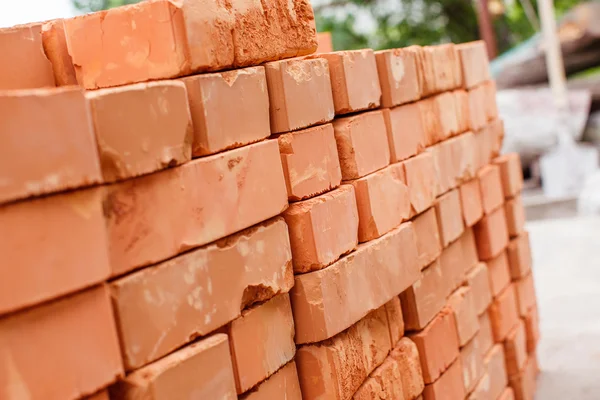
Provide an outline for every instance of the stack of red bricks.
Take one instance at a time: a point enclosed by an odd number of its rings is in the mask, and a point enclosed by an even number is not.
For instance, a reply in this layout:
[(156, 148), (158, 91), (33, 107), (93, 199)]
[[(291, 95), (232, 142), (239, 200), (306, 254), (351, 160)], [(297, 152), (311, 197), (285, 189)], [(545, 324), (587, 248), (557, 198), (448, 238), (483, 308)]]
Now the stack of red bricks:
[(310, 55), (317, 47), (312, 10), (307, 1), (240, 2), (227, 6), (190, 0), (154, 0), (95, 14), (0, 30), (5, 57), (0, 63), (0, 250), (7, 260), (0, 265), (0, 398), (5, 399), (312, 399), (497, 399), (514, 389), (515, 398), (531, 398), (536, 373), (537, 313), (520, 192), (520, 167), (517, 155), (498, 156), (503, 129), (495, 108), (495, 87), (489, 79), (486, 52), (482, 42), (380, 51), (362, 50)]

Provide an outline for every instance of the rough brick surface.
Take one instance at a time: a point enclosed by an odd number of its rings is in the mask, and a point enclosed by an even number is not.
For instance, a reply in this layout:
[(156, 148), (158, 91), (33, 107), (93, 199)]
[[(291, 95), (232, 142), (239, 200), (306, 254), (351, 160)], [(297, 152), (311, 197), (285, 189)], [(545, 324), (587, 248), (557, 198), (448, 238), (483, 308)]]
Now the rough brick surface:
[(245, 400), (270, 400), (281, 397), (288, 400), (302, 400), (302, 395), (295, 361), (292, 361), (280, 369), (268, 379), (257, 386), (256, 389), (239, 398)]
[(467, 272), (473, 268), (479, 261), (478, 256), (476, 241), (473, 230), (469, 228), (470, 229), (465, 229), (465, 231), (458, 241), (461, 243), (463, 254), (464, 271)]
[(483, 83), (486, 101), (485, 102), (486, 107), (485, 108), (486, 116), (489, 121), (496, 119), (498, 116), (498, 108), (496, 100), (496, 85), (495, 81), (491, 80), (487, 80), (487, 81)]
[(428, 97), (430, 98), (423, 99), (417, 102), (423, 119), (425, 136), (425, 145), (430, 146), (435, 144), (444, 139), (438, 107), (434, 97)]
[(492, 300), (492, 296), (489, 281), (488, 269), (485, 263), (478, 263), (472, 270), (468, 272), (466, 278), (468, 285), (471, 289), (473, 300), (473, 304), (476, 314), (480, 315), (486, 311)]
[(394, 296), (391, 300), (384, 305), (387, 316), (388, 323), (390, 334), (390, 342), (394, 347), (398, 342), (404, 335), (405, 331), (405, 326), (400, 298), (398, 296)]
[(489, 384), (487, 386), (488, 391), (490, 398), (497, 398), (501, 395), (508, 383), (508, 382), (504, 359), (504, 352), (501, 344), (496, 344), (484, 357), (484, 363), (490, 378)]
[(442, 242), (442, 246), (445, 247), (460, 237), (464, 230), (464, 225), (462, 217), (459, 190), (453, 190), (436, 199), (435, 208), (437, 219), (439, 225), (440, 237)]
[(489, 70), (489, 62), (484, 41), (475, 41), (472, 42), (455, 45), (459, 58), (463, 76), (463, 80), (465, 88), (471, 88), (489, 79), (490, 75)]
[(460, 355), (461, 364), (463, 369), (463, 381), (466, 393), (471, 393), (482, 376), (485, 371), (483, 360), (483, 352), (477, 335), (470, 342), (461, 348)]
[(500, 170), (497, 165), (491, 164), (493, 165), (488, 165), (478, 171), (478, 176), (480, 184), (482, 207), (485, 214), (489, 214), (503, 204), (504, 200), (500, 175)]
[(496, 297), (509, 285), (511, 281), (509, 265), (506, 251), (504, 251), (497, 256), (487, 261), (488, 270), (489, 272), (490, 286), (493, 296)]
[(274, 297), (266, 302), (244, 311), (240, 317), (230, 323), (228, 333), (238, 395), (243, 393), (267, 378), (294, 358), (296, 349), (294, 341), (294, 326), (289, 296), (286, 292)]
[(389, 109), (382, 110), (385, 120), (387, 131), (391, 160), (393, 163), (401, 161), (413, 156), (421, 152), (425, 146), (425, 134), (423, 122), (419, 106), (415, 103), (411, 103)]
[(436, 174), (436, 193), (438, 196), (447, 192), (457, 186), (460, 166), (454, 158), (456, 156), (455, 151), (458, 147), (453, 139), (449, 139), (430, 147), (426, 151), (433, 156), (434, 166)]
[(413, 219), (413, 225), (416, 236), (417, 249), (420, 267), (422, 269), (430, 264), (439, 257), (442, 251), (441, 242), (439, 238), (439, 231), (437, 217), (434, 209), (431, 209)]
[(291, 247), (292, 248), (294, 271), (300, 273), (321, 269), (337, 260), (340, 256), (353, 250), (358, 242), (359, 215), (353, 185), (342, 185), (338, 189), (304, 201), (292, 204), (283, 214), (289, 228)]
[(262, 142), (190, 162), (182, 166), (120, 183), (109, 188), (109, 192), (104, 207), (108, 225), (113, 275), (119, 275), (140, 266), (148, 265), (166, 259), (189, 249), (209, 243), (251, 226), (281, 213), (287, 206), (287, 196), (277, 141)]
[(403, 391), (406, 399), (414, 399), (423, 391), (424, 385), (419, 354), (417, 347), (413, 341), (405, 337), (401, 339), (391, 351), (390, 356), (397, 361), (400, 372), (400, 378), (402, 382)]
[(358, 231), (359, 242), (365, 242), (379, 237), (396, 227), (410, 216), (410, 205), (408, 189), (405, 183), (404, 170), (401, 164), (393, 164), (381, 170), (352, 182), (356, 196), (359, 220)]
[[(96, 142), (92, 127), (88, 103), (82, 91), (76, 88), (49, 90), (45, 89), (27, 90), (0, 93), (0, 118), (3, 122), (0, 126), (0, 147), (2, 151), (0, 159), (0, 170), (5, 177), (0, 182), (0, 203), (45, 194), (76, 188), (101, 182), (101, 175)], [(18, 141), (14, 134), (18, 131)]]
[(382, 237), (361, 245), (351, 254), (346, 256), (327, 268), (306, 274), (296, 276), (295, 285), (291, 292), (291, 297), (296, 329), (296, 344), (315, 342), (329, 338), (349, 327), (369, 312), (381, 306), (418, 280), (419, 272), (415, 235), (411, 222), (407, 222)]
[(447, 284), (439, 260), (437, 260), (422, 271), (420, 279), (403, 292), (400, 296), (405, 324), (407, 330), (420, 330), (424, 328), (444, 306), (447, 295)]
[(239, 316), (242, 309), (255, 303), (267, 300), (275, 294), (289, 291), (293, 284), (290, 247), (286, 224), (281, 218), (277, 218), (205, 247), (187, 253), (157, 265), (126, 276), (112, 283), (112, 296), (120, 332), (125, 364), (127, 369), (135, 369), (178, 348), (196, 336), (205, 335)]
[(444, 295), (447, 296), (459, 287), (465, 281), (465, 255), (462, 241), (455, 241), (443, 250), (440, 257), (440, 262), (445, 283)]
[(520, 193), (523, 187), (523, 179), (521, 163), (518, 153), (509, 153), (496, 158), (493, 162), (500, 167), (500, 169), (504, 195), (508, 198), (513, 197)]
[(442, 139), (445, 140), (454, 135), (460, 133), (460, 129), (456, 110), (455, 97), (450, 91), (436, 95), (434, 98), (434, 103), (440, 119), (441, 134)]
[(413, 211), (418, 214), (424, 211), (432, 205), (437, 194), (437, 183), (436, 174), (433, 156), (428, 153), (422, 153), (403, 162), (410, 200)]
[(482, 354), (486, 354), (492, 348), (495, 343), (493, 336), (491, 321), (489, 316), (489, 312), (485, 312), (478, 317), (480, 330), (477, 335), (478, 340), (481, 348)]
[(458, 127), (460, 132), (467, 132), (470, 128), (469, 103), (468, 94), (466, 90), (456, 90), (452, 92), (455, 98), (455, 108), (457, 115), (457, 119)]
[(44, 50), (47, 59), (51, 62), (54, 75), (54, 82), (59, 86), (77, 85), (75, 69), (69, 54), (67, 44), (64, 27), (64, 19), (57, 19), (46, 22), (42, 26), (42, 35)]
[(361, 178), (390, 164), (390, 152), (388, 144), (386, 127), (382, 111), (375, 111), (337, 119), (333, 123), (343, 180), (349, 180)]
[[(469, 117), (470, 122), (469, 125), (470, 129), (476, 133), (476, 135), (482, 135), (482, 132), (477, 132), (485, 128), (487, 123), (486, 104), (486, 95), (485, 90), (482, 86), (478, 86), (469, 90), (468, 89)], [(487, 165), (487, 162), (483, 163)]]
[(506, 224), (506, 220), (504, 208), (500, 207), (491, 213), (483, 217), (474, 227), (474, 231), (476, 239), (479, 258), (484, 261), (489, 260), (499, 255), (508, 245), (508, 233)]
[(111, 399), (124, 400), (139, 398), (154, 400), (186, 399), (196, 396), (203, 398), (216, 398), (230, 400), (236, 399), (235, 383), (229, 350), (227, 335), (222, 334), (216, 334), (192, 344), (184, 348), (132, 373), (111, 388)]
[(269, 102), (265, 69), (261, 66), (218, 73), (195, 75), (182, 79), (186, 86), (193, 127), (193, 155), (197, 157), (208, 155), (262, 140), (270, 135)]
[(507, 254), (511, 277), (513, 280), (524, 277), (531, 271), (532, 259), (528, 232), (525, 231), (515, 239), (512, 239), (508, 245)]
[(291, 59), (267, 63), (265, 66), (269, 98), (271, 129), (272, 133), (286, 132), (303, 128), (332, 120), (334, 116), (333, 101), (331, 91), (331, 84), (327, 60), (321, 59)]
[(499, 294), (490, 307), (489, 312), (495, 341), (498, 342), (504, 340), (509, 332), (518, 324), (519, 320), (517, 309), (514, 285), (510, 284), (504, 291)]
[(379, 81), (382, 94), (381, 101), (382, 107), (393, 107), (420, 99), (420, 91), (418, 82), (416, 58), (415, 54), (403, 49), (392, 49), (390, 50), (375, 51)]
[(467, 344), (477, 333), (479, 329), (478, 319), (474, 305), (474, 302), (472, 290), (468, 287), (462, 287), (455, 291), (448, 299), (448, 306), (452, 309), (455, 320), (459, 344), (461, 347)]
[(425, 386), (423, 393), (424, 400), (460, 399), (464, 398), (466, 394), (463, 379), (463, 369), (460, 358), (459, 358), (434, 382)]
[(514, 282), (515, 286), (515, 290), (517, 301), (518, 310), (521, 317), (525, 317), (530, 309), (536, 305), (536, 294), (534, 284), (533, 274), (529, 273), (526, 277), (519, 279)]
[(519, 235), (524, 232), (525, 224), (525, 210), (522, 201), (522, 197), (519, 195), (511, 199), (506, 200), (505, 207), (506, 216), (507, 220), (507, 227), (509, 235), (511, 238)]
[(339, 186), (342, 177), (339, 162), (336, 143), (332, 125), (327, 124), (291, 133), (280, 135), (278, 141), (288, 194), (288, 200), (293, 201), (306, 199), (325, 192)]
[(396, 361), (393, 358), (389, 357), (384, 360), (382, 365), (375, 369), (372, 373), (363, 383), (352, 397), (353, 400), (366, 400), (379, 399), (383, 400), (404, 399), (405, 397), (402, 385), (401, 372)]
[(506, 360), (507, 373), (509, 377), (518, 374), (524, 367), (528, 357), (526, 342), (526, 332), (524, 323), (521, 319), (518, 324), (508, 333), (504, 341), (505, 360)]
[(527, 315), (523, 319), (525, 324), (527, 352), (530, 354), (536, 353), (535, 352), (538, 341), (540, 337), (539, 322), (539, 317), (537, 307), (532, 307), (529, 311)]
[(6, 357), (0, 375), (0, 398), (8, 400), (21, 400), (25, 398), (45, 399), (49, 396), (60, 399), (73, 399), (94, 393), (111, 384), (123, 371), (115, 323), (113, 318), (109, 296), (105, 286), (99, 286), (81, 293), (14, 314), (0, 319), (0, 353)]
[(454, 164), (453, 170), (456, 171), (457, 185), (472, 179), (476, 176), (477, 167), (476, 162), (477, 148), (476, 135), (470, 132), (467, 132), (452, 138), (448, 141), (451, 145), (452, 151), (452, 160)]

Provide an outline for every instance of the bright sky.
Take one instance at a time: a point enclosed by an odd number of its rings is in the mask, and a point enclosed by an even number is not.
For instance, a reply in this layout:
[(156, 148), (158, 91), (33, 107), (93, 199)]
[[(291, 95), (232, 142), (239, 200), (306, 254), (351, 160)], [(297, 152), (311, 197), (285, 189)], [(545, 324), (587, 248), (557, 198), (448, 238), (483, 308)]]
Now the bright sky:
[(0, 0), (0, 27), (8, 27), (13, 25), (46, 20), (63, 17), (69, 17), (75, 15), (75, 11), (70, 0)]

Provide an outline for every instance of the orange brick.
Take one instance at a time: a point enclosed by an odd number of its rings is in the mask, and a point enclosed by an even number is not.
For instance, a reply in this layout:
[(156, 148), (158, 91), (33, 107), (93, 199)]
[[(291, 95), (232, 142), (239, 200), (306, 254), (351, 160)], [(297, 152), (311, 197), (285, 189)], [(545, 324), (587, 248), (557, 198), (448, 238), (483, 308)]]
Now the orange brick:
[(0, 392), (5, 400), (20, 400), (24, 398), (46, 399), (50, 396), (60, 399), (73, 399), (97, 392), (114, 382), (123, 372), (116, 328), (112, 313), (108, 291), (105, 286), (99, 286), (78, 294), (17, 313), (0, 318), (0, 352), (6, 359), (0, 378)]
[(505, 210), (507, 219), (507, 227), (510, 238), (515, 237), (523, 233), (525, 226), (525, 210), (523, 205), (521, 196), (519, 195), (511, 199), (506, 200), (505, 206)]
[(525, 317), (530, 309), (536, 305), (536, 294), (534, 285), (533, 274), (530, 272), (527, 276), (518, 280), (514, 282), (518, 308), (520, 317)]
[(528, 354), (532, 354), (535, 352), (538, 341), (540, 337), (539, 322), (539, 318), (538, 311), (537, 307), (532, 307), (524, 318), (525, 327), (526, 331), (526, 338), (527, 350)]
[(39, 89), (0, 92), (0, 146), (2, 157), (0, 157), (0, 170), (5, 177), (0, 184), (0, 203), (45, 194), (81, 187), (102, 182), (96, 142), (92, 127), (88, 103), (82, 91), (76, 88), (51, 90)]
[(331, 32), (318, 32), (317, 34), (317, 38), (318, 46), (316, 52), (317, 53), (328, 53), (333, 51), (333, 45)]
[(422, 271), (420, 279), (402, 293), (400, 296), (406, 329), (414, 331), (423, 329), (444, 306), (447, 295), (447, 284), (439, 260), (436, 260), (429, 266)]
[(0, 252), (7, 261), (0, 264), (0, 276), (4, 277), (0, 282), (0, 314), (36, 304), (92, 285), (107, 279), (110, 272), (102, 207), (103, 193), (102, 188), (86, 190), (51, 196), (33, 200), (0, 206)]
[(343, 180), (349, 180), (361, 178), (390, 164), (390, 153), (387, 138), (387, 131), (382, 111), (375, 111), (337, 119), (333, 123)]
[(532, 358), (529, 358), (526, 363), (522, 371), (521, 371), (516, 375), (509, 376), (510, 385), (513, 390), (515, 400), (533, 400), (536, 386), (536, 377), (537, 373), (536, 369), (535, 362)]
[[(36, 23), (0, 29), (0, 48), (2, 48), (3, 57), (0, 63), (0, 90), (27, 89), (55, 86), (53, 67), (45, 55), (42, 38), (42, 24)], [(4, 123), (6, 119), (2, 118)]]
[(444, 249), (440, 257), (440, 261), (445, 283), (444, 295), (447, 296), (459, 287), (465, 280), (465, 261), (464, 246), (461, 239), (451, 244)]
[(498, 399), (499, 400), (513, 400), (515, 399), (513, 390), (509, 387), (507, 387)]
[(457, 58), (455, 47), (454, 43), (447, 43), (438, 45), (424, 47), (425, 52), (431, 52), (433, 62), (434, 80), (434, 86), (437, 92), (446, 91), (457, 88), (462, 80), (462, 76)]
[(486, 95), (485, 90), (482, 86), (478, 86), (469, 90), (468, 89), (469, 108), (469, 112), (470, 122), (469, 126), (472, 131), (478, 131), (485, 127), (487, 123), (486, 106)]
[(526, 345), (526, 335), (524, 322), (521, 320), (507, 335), (504, 344), (505, 357), (508, 377), (518, 374), (524, 366), (528, 356)]
[(436, 199), (435, 206), (436, 213), (439, 226), (440, 235), (443, 247), (447, 246), (461, 236), (464, 230), (464, 226), (462, 217), (459, 190), (453, 190)]
[(436, 177), (436, 189), (435, 191), (437, 196), (443, 194), (456, 187), (458, 182), (459, 166), (454, 159), (455, 145), (452, 138), (431, 146), (427, 149), (427, 153), (430, 153), (433, 157), (434, 166)]
[(514, 286), (512, 284), (500, 293), (489, 308), (490, 317), (495, 341), (497, 342), (502, 341), (506, 338), (509, 332), (518, 324), (519, 320), (517, 309)]
[(424, 400), (460, 399), (465, 397), (466, 393), (463, 381), (463, 368), (461, 364), (461, 360), (457, 359), (440, 377), (439, 379), (432, 383), (425, 386), (423, 393)]
[(465, 230), (464, 234), (460, 237), (459, 241), (461, 242), (463, 253), (463, 257), (464, 271), (465, 273), (472, 269), (479, 261), (478, 256), (476, 242), (474, 234), (473, 229), (470, 228)]
[(456, 90), (452, 92), (455, 98), (455, 109), (457, 113), (457, 117), (458, 127), (460, 132), (467, 132), (470, 128), (469, 102), (468, 94), (466, 90)]
[(294, 326), (289, 296), (286, 292), (276, 296), (266, 302), (244, 311), (240, 317), (230, 323), (228, 327), (228, 335), (230, 342), (234, 373), (236, 380), (237, 393), (241, 394), (268, 378), (280, 368), (292, 360), (296, 351), (294, 340)]
[(378, 366), (382, 364), (392, 347), (390, 340), (386, 314), (384, 308), (379, 308), (366, 316), (348, 329), (325, 341), (314, 345), (306, 345), (299, 348), (297, 353), (296, 360), (302, 393), (304, 399), (319, 399), (326, 395), (328, 399), (350, 399), (371, 372)]
[(442, 130), (440, 114), (439, 115), (439, 110), (434, 97), (429, 97), (421, 100), (416, 103), (419, 106), (424, 126), (425, 138), (425, 145), (430, 146), (443, 140), (444, 138)]
[(455, 96), (450, 92), (446, 92), (435, 96), (434, 100), (440, 120), (441, 134), (443, 140), (460, 133), (460, 129), (456, 111)]
[(406, 181), (409, 191), (410, 200), (413, 211), (418, 214), (424, 211), (432, 205), (437, 194), (436, 192), (437, 184), (435, 167), (432, 154), (426, 153), (422, 153), (403, 162), (405, 171)]
[(520, 157), (518, 153), (509, 153), (496, 158), (493, 162), (500, 167), (501, 177), (504, 195), (508, 198), (513, 197), (519, 194), (523, 187), (523, 178)]
[(480, 220), (483, 215), (482, 203), (479, 180), (476, 178), (462, 184), (459, 189), (463, 219), (466, 226), (471, 227)]
[(193, 125), (194, 136), (193, 145), (193, 155), (197, 157), (218, 153), (218, 152), (263, 140), (270, 135), (269, 100), (265, 68), (260, 66), (218, 73), (196, 75), (188, 77), (182, 79), (186, 86)]
[(492, 80), (488, 80), (482, 84), (484, 89), (486, 101), (485, 102), (486, 107), (485, 108), (487, 120), (490, 121), (496, 119), (498, 116), (498, 109), (496, 101), (496, 83)]
[(423, 391), (424, 385), (419, 354), (417, 347), (413, 341), (405, 337), (397, 343), (395, 348), (392, 349), (390, 355), (397, 363), (400, 370), (400, 377), (402, 384), (404, 394), (406, 399), (414, 399)]
[(278, 141), (288, 194), (288, 200), (293, 201), (306, 199), (333, 189), (341, 184), (341, 172), (332, 124), (326, 124), (296, 132), (280, 135)]
[(461, 348), (460, 353), (460, 359), (463, 371), (463, 381), (466, 393), (472, 392), (485, 371), (483, 360), (483, 353), (479, 341), (478, 336), (475, 336), (470, 342)]
[(532, 261), (530, 245), (528, 232), (526, 231), (509, 242), (507, 250), (508, 261), (510, 269), (511, 278), (514, 280), (524, 277), (531, 271)]
[(430, 323), (425, 329), (417, 333), (409, 335), (409, 338), (414, 341), (417, 347), (420, 358), (424, 383), (429, 384), (435, 382), (440, 376), (459, 356), (459, 347), (456, 324), (451, 310), (444, 308)]
[(461, 287), (452, 294), (448, 299), (448, 306), (452, 309), (456, 324), (459, 343), (461, 347), (467, 344), (477, 333), (479, 329), (478, 319), (474, 305), (474, 300), (472, 290), (468, 287)]
[(365, 242), (379, 237), (398, 226), (410, 216), (410, 205), (408, 189), (405, 183), (403, 166), (399, 164), (394, 164), (358, 180), (352, 181), (352, 185), (355, 189), (359, 220), (358, 231), (359, 242)]
[(277, 141), (270, 140), (193, 161), (176, 168), (137, 178), (111, 186), (104, 207), (107, 220), (113, 275), (119, 275), (138, 267), (158, 262), (195, 247), (206, 244), (256, 224), (280, 213), (287, 207), (287, 196)]
[(490, 288), (488, 269), (485, 263), (478, 263), (467, 275), (467, 282), (472, 291), (473, 303), (476, 314), (480, 315), (486, 311), (492, 300), (492, 296)]
[(471, 88), (489, 79), (490, 77), (489, 66), (489, 62), (484, 41), (473, 41), (475, 42), (464, 43), (456, 45), (457, 54), (460, 59), (461, 63), (460, 62), (465, 88)]
[(432, 92), (433, 78), (434, 74), (433, 67), (433, 61), (431, 57), (427, 57), (424, 50), (424, 47), (415, 45), (404, 48), (404, 50), (410, 52), (416, 56), (417, 75), (419, 84), (419, 88), (421, 93), (421, 97), (429, 96)]
[(382, 237), (361, 245), (350, 255), (346, 256), (327, 268), (309, 273), (296, 276), (294, 288), (290, 291), (296, 329), (296, 344), (317, 342), (331, 337), (349, 327), (367, 314), (371, 310), (379, 307), (414, 283), (419, 278), (419, 269), (414, 231), (411, 222), (403, 224)]
[(436, 214), (434, 209), (430, 209), (413, 219), (413, 225), (416, 237), (416, 241), (420, 268), (423, 269), (439, 257), (442, 252), (441, 242), (439, 238), (439, 232)]
[(268, 379), (259, 384), (256, 389), (239, 398), (243, 400), (271, 400), (281, 396), (285, 399), (292, 400), (301, 400), (302, 398), (297, 370), (295, 362), (291, 361), (279, 370)]
[(389, 357), (384, 360), (382, 365), (375, 369), (372, 373), (363, 383), (352, 397), (353, 400), (391, 399), (404, 399), (405, 397), (402, 385), (401, 372), (396, 361), (393, 358)]
[(502, 207), (483, 217), (474, 227), (474, 231), (476, 239), (478, 252), (480, 260), (487, 261), (499, 255), (508, 245), (508, 234), (506, 224), (506, 219), (504, 209)]
[(334, 118), (333, 100), (331, 93), (331, 84), (327, 60), (321, 59), (290, 59), (272, 62), (265, 64), (266, 77), (268, 89), (271, 126), (271, 133), (287, 132), (330, 121)]
[(376, 58), (372, 49), (362, 49), (361, 50), (343, 51), (317, 55), (317, 57), (325, 58), (329, 62), (329, 66), (331, 78), (331, 84), (336, 115), (344, 114), (379, 107), (382, 92), (379, 83)]
[(195, 3), (186, 2), (176, 3), (161, 0), (136, 4), (76, 17), (65, 21), (68, 50), (74, 65), (79, 84), (88, 89), (187, 75), (191, 73), (255, 65), (268, 61), (313, 53), (317, 46), (313, 12), (306, 2), (300, 1), (290, 6), (279, 1), (273, 1), (260, 5), (244, 2), (228, 8), (223, 5), (215, 5), (210, 13), (199, 12)]
[(478, 317), (480, 329), (477, 336), (480, 346), (481, 346), (482, 354), (486, 354), (493, 346), (495, 342), (494, 341), (491, 322), (488, 312), (485, 312)]
[(87, 92), (86, 96), (90, 103), (93, 125), (98, 145), (98, 149), (104, 182), (111, 182), (141, 175), (181, 164), (190, 160), (192, 151), (192, 127), (185, 86), (182, 82), (164, 81), (138, 84)]
[(494, 156), (494, 148), (496, 139), (494, 135), (494, 131), (489, 123), (483, 127), (474, 134), (475, 140), (475, 149), (476, 153), (475, 156), (475, 160), (476, 168), (480, 169), (486, 166), (491, 163)]
[(489, 399), (497, 398), (501, 395), (508, 383), (507, 375), (505, 365), (505, 361), (503, 348), (501, 344), (496, 344), (484, 357), (484, 363), (490, 378), (488, 386)]
[(467, 132), (450, 139), (449, 141), (452, 151), (453, 170), (457, 180), (456, 185), (475, 178), (477, 169), (476, 162), (477, 148), (476, 135), (470, 132)]
[(499, 157), (503, 146), (503, 142), (505, 134), (504, 129), (504, 124), (503, 120), (497, 118), (492, 121), (488, 124), (489, 128), (488, 133), (490, 142), (491, 150), (491, 155), (493, 159)]
[(487, 261), (488, 270), (489, 272), (490, 286), (493, 297), (497, 297), (511, 282), (510, 272), (506, 250), (504, 251), (497, 256)]
[(144, 269), (111, 282), (113, 304), (120, 329), (120, 338), (126, 369), (136, 369), (180, 347), (194, 337), (206, 335), (241, 315), (240, 310), (268, 299), (278, 293), (288, 292), (293, 284), (290, 247), (286, 223), (279, 217), (209, 245), (189, 252), (149, 268)]
[(500, 171), (497, 166), (492, 164), (493, 165), (488, 165), (478, 171), (478, 176), (480, 185), (482, 204), (483, 210), (485, 214), (489, 214), (499, 207), (504, 203), (504, 198), (502, 190), (502, 186), (500, 176)]
[(388, 324), (390, 332), (390, 342), (394, 347), (398, 342), (404, 335), (405, 331), (405, 326), (402, 309), (400, 298), (398, 296), (394, 296), (391, 300), (384, 305), (385, 310), (387, 315)]
[(111, 388), (111, 399), (121, 400), (137, 398), (142, 398), (152, 400), (164, 400), (176, 398), (189, 398), (195, 396), (203, 398), (236, 399), (235, 383), (229, 350), (227, 335), (221, 334), (216, 334), (185, 347), (163, 358), (132, 373)]
[(423, 122), (421, 115), (420, 109), (417, 103), (410, 103), (390, 109), (386, 109), (382, 110), (385, 119), (391, 159), (391, 163), (395, 163), (407, 159), (421, 152), (425, 146), (425, 134)]
[(101, 391), (88, 397), (85, 397), (84, 400), (110, 400), (109, 393), (109, 391), (107, 390), (103, 390)]
[(77, 85), (75, 69), (70, 56), (68, 50), (64, 27), (64, 19), (56, 19), (43, 24), (42, 27), (42, 36), (44, 52), (48, 60), (51, 64), (54, 75), (54, 81), (57, 86), (62, 86)]
[(333, 263), (342, 255), (348, 253), (354, 249), (358, 243), (359, 214), (358, 214), (354, 188), (350, 185), (342, 185), (337, 189), (311, 199), (292, 204), (283, 214), (289, 228), (291, 246), (293, 257), (294, 272), (300, 273), (317, 270)]
[(380, 86), (382, 95), (381, 100), (382, 107), (393, 107), (420, 99), (420, 92), (417, 71), (417, 67), (415, 54), (404, 49), (392, 49), (390, 50), (375, 51), (375, 55)]

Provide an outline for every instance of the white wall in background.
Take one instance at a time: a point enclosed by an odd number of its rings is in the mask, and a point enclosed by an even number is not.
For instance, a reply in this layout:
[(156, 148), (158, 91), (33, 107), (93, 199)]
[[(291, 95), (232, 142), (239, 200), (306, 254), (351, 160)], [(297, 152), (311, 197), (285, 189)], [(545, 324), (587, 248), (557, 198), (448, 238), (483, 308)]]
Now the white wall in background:
[(9, 27), (14, 25), (48, 20), (58, 18), (70, 17), (75, 15), (75, 11), (70, 0), (0, 0), (0, 27)]

